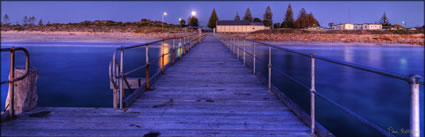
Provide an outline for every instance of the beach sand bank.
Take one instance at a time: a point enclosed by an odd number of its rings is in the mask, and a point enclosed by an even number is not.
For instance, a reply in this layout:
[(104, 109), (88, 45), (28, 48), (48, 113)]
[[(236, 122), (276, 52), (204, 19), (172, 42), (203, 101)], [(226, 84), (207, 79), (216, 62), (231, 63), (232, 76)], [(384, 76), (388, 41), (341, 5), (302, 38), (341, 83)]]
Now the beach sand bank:
[(109, 32), (52, 32), (30, 31), (1, 31), (1, 41), (4, 42), (111, 42), (134, 43), (141, 43), (149, 41), (157, 40), (158, 39), (184, 35), (181, 33), (150, 33), (146, 34), (134, 33), (125, 33), (121, 32), (117, 33)]

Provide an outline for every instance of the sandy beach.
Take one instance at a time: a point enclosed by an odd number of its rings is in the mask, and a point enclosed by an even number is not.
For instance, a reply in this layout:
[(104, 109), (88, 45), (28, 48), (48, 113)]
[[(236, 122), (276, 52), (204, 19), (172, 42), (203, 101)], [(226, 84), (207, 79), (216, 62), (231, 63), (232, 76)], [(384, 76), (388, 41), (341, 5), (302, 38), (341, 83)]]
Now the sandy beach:
[(424, 34), (410, 34), (406, 35), (394, 34), (305, 34), (289, 33), (273, 34), (257, 33), (252, 34), (233, 34), (236, 36), (244, 38), (257, 40), (261, 41), (286, 42), (292, 43), (291, 42), (307, 43), (312, 42), (317, 43), (315, 42), (336, 43), (358, 43), (356, 44), (362, 43), (375, 45), (379, 46), (384, 45), (419, 45), (424, 46)]
[(156, 40), (157, 39), (172, 37), (184, 35), (181, 33), (150, 33), (146, 34), (138, 33), (125, 33), (121, 32), (117, 33), (109, 32), (52, 32), (30, 31), (1, 31), (1, 41), (4, 42), (111, 42), (134, 43), (139, 43)]

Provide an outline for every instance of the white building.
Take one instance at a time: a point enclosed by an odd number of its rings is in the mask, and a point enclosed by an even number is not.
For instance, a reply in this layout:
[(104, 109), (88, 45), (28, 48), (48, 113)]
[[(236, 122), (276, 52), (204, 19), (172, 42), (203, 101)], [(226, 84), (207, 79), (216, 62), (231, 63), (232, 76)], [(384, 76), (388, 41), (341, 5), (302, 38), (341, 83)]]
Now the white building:
[(345, 24), (338, 24), (334, 26), (334, 29), (343, 30), (353, 30), (354, 26), (354, 24), (351, 24), (347, 23)]
[(260, 22), (251, 22), (243, 20), (244, 21), (226, 20), (218, 20), (216, 26), (216, 32), (234, 32), (239, 33), (248, 32), (252, 32), (262, 30), (270, 29), (270, 27), (268, 27), (264, 26), (264, 24)]
[(362, 24), (351, 24), (347, 23), (345, 24), (339, 24), (335, 26), (334, 25), (334, 29), (343, 30), (381, 30), (382, 28), (382, 24), (366, 24), (368, 23)]

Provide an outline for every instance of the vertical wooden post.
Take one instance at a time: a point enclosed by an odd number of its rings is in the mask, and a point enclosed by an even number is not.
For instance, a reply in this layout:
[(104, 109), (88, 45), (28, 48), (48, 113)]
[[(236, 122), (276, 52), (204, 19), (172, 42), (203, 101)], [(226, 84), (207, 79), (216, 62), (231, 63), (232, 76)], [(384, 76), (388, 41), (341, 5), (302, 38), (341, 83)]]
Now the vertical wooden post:
[(311, 57), (311, 90), (310, 88), (311, 96), (311, 129), (310, 134), (314, 136), (315, 124), (315, 59), (312, 55)]
[(245, 61), (246, 57), (245, 59), (246, 52), (245, 49), (247, 48), (245, 46), (246, 42), (244, 39), (243, 44), (243, 65), (247, 64), (246, 63), (246, 59)]
[(11, 106), (11, 111), (9, 113), (9, 118), (11, 118), (11, 119), (15, 117), (15, 100), (14, 96), (15, 98), (14, 91), (14, 82), (16, 81), (12, 80), (16, 77), (14, 76), (15, 74), (15, 50), (12, 46), (10, 53), (10, 73), (9, 77), (10, 83), (9, 81), (9, 86), (11, 93), (11, 98), (10, 96), (11, 101), (11, 105), (10, 108)]
[(165, 56), (164, 58), (165, 54), (164, 52), (165, 52), (164, 48), (165, 50), (165, 43), (163, 39), (161, 46), (162, 44), (161, 48), (162, 47), (161, 62), (161, 73), (164, 74), (164, 60)]
[(123, 64), (124, 58), (123, 60), (124, 54), (124, 52), (122, 48), (120, 51), (120, 93), (119, 91), (120, 95), (120, 99), (119, 97), (120, 103), (120, 109), (123, 109), (123, 97), (124, 93), (122, 92), (126, 92), (125, 91), (123, 83), (124, 84), (123, 68)]
[(175, 39), (173, 39), (172, 46), (172, 64), (175, 64)]
[(268, 88), (270, 91), (271, 87), (271, 79), (272, 75), (271, 74), (272, 64), (271, 60), (272, 58), (271, 54), (272, 54), (270, 45), (268, 51), (269, 49), (269, 57), (268, 62), (269, 60), (268, 69), (268, 73), (269, 71), (268, 76)]
[(149, 51), (149, 46), (150, 45), (146, 44), (145, 54), (146, 58), (145, 56), (146, 60), (146, 90), (149, 90), (150, 88), (149, 77), (150, 79), (149, 74), (149, 64), (150, 66), (149, 61), (149, 53), (148, 55)]
[(256, 46), (255, 48), (255, 42), (253, 42), (253, 73), (255, 76), (256, 72), (256, 48), (255, 50)]

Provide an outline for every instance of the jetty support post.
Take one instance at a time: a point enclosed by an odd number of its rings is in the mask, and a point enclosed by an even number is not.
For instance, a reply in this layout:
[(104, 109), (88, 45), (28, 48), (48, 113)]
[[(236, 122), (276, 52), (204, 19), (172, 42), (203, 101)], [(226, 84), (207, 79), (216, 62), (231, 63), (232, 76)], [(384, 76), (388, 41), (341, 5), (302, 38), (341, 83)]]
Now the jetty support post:
[(145, 54), (146, 62), (146, 90), (149, 90), (150, 88), (149, 77), (150, 79), (149, 74), (149, 64), (150, 66), (149, 61), (149, 53), (148, 55), (149, 51), (149, 46), (150, 45), (146, 44)]
[(410, 74), (409, 77), (408, 81), (410, 85), (411, 102), (411, 106), (410, 111), (411, 109), (410, 116), (410, 136), (413, 137), (419, 137), (420, 135), (420, 118), (419, 114), (420, 109), (419, 96), (419, 82), (420, 76), (416, 74)]
[(272, 59), (271, 53), (272, 55), (271, 48), (269, 45), (268, 50), (269, 58), (268, 59), (269, 63), (268, 64), (268, 90), (271, 90), (271, 76), (272, 76), (271, 74), (272, 64), (271, 58)]
[(310, 101), (311, 101), (311, 130), (310, 132), (312, 136), (314, 136), (315, 124), (315, 91), (316, 93), (315, 86), (315, 59), (311, 54), (311, 83), (311, 87), (310, 91), (311, 95)]
[(246, 40), (243, 40), (243, 65), (246, 65), (246, 56), (245, 58), (246, 52), (246, 47), (245, 43), (246, 45)]
[(253, 42), (253, 73), (255, 76), (256, 70), (256, 48), (255, 50), (256, 46), (255, 48), (255, 42)]
[(165, 52), (164, 54), (165, 50), (164, 51), (165, 47), (165, 41), (163, 40), (161, 44), (162, 45), (161, 48), (162, 52), (161, 57), (161, 73), (164, 74), (164, 62), (165, 58), (164, 60)]
[(15, 98), (14, 88), (15, 68), (15, 49), (13, 48), (11, 48), (10, 53), (10, 68), (11, 72), (10, 70), (9, 80), (12, 80), (9, 82), (9, 86), (11, 93), (11, 111), (9, 112), (9, 116), (11, 119), (15, 117), (15, 101), (14, 97)]
[(122, 92), (125, 92), (124, 85), (123, 86), (124, 82), (124, 77), (123, 68), (124, 64), (123, 66), (124, 56), (124, 51), (121, 47), (120, 52), (120, 80), (119, 84), (120, 90), (119, 94), (120, 109), (123, 109), (123, 95), (124, 93)]
[(175, 39), (173, 39), (172, 42), (172, 64), (175, 64)]

